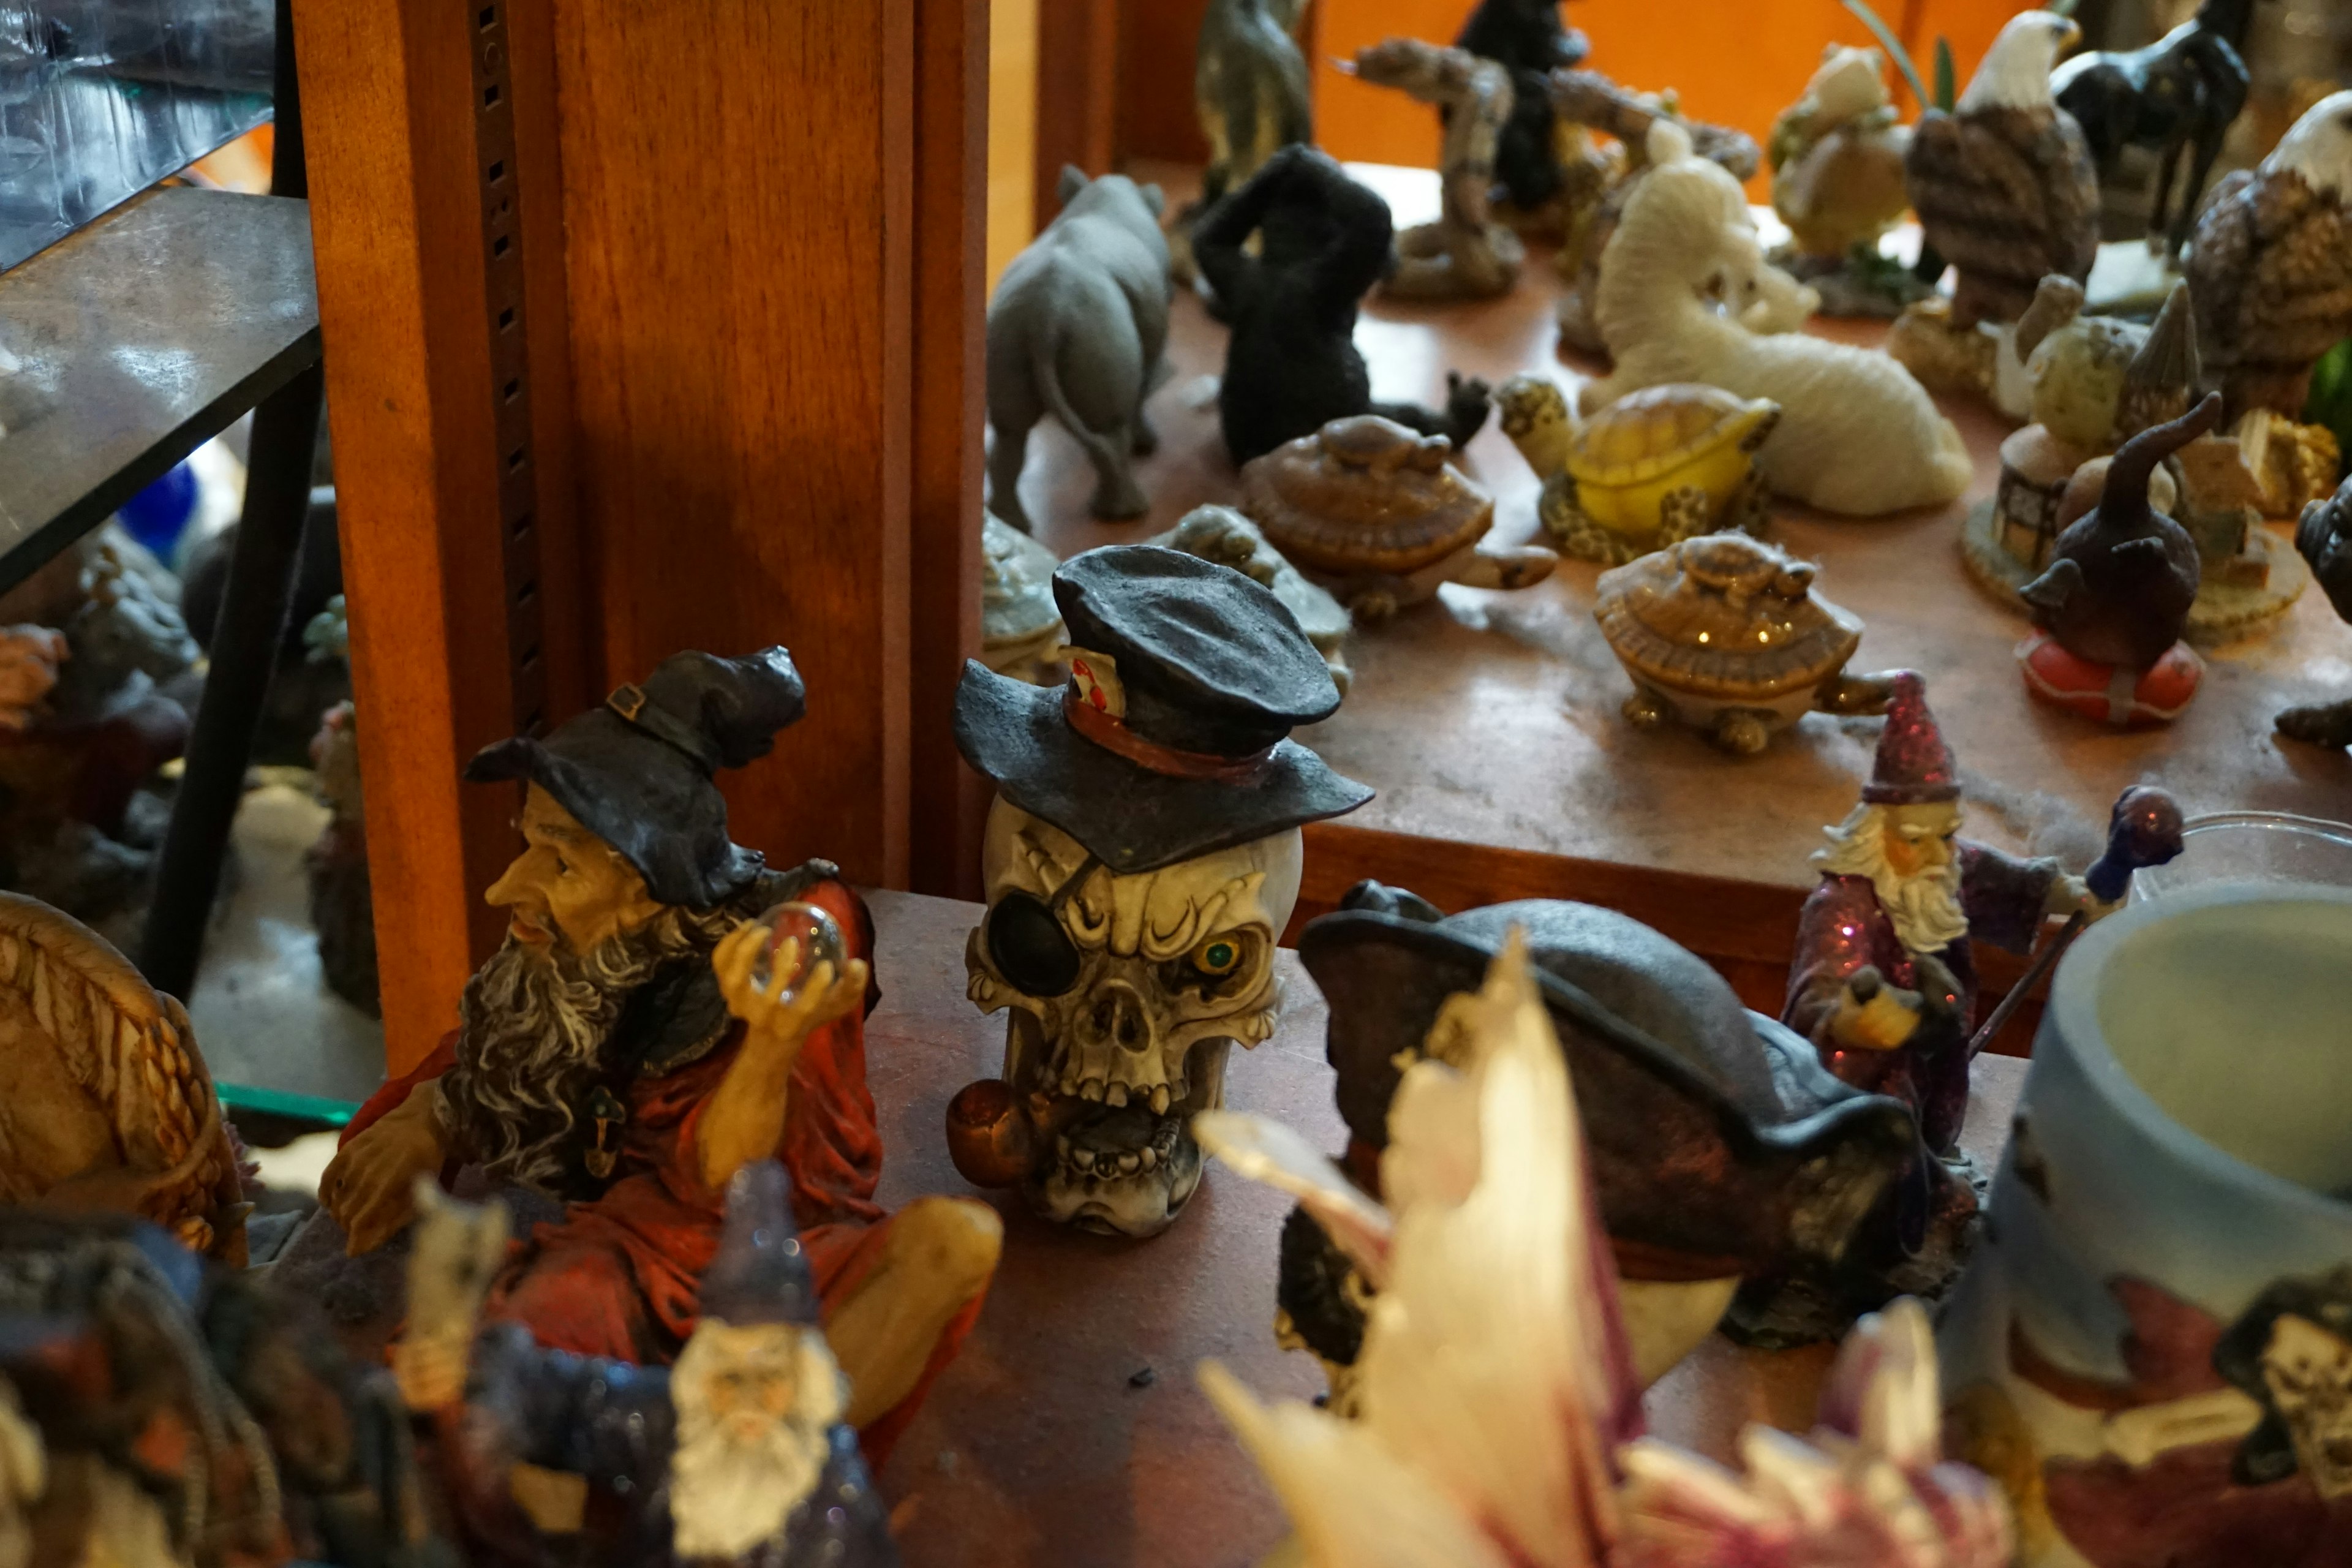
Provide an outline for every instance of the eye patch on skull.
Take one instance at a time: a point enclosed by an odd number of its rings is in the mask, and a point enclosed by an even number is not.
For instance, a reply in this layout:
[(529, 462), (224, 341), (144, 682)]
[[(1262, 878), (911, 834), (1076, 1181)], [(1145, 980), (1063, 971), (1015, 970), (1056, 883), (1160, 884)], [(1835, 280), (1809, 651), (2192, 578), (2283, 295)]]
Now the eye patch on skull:
[(1064, 995), (1078, 983), (1083, 956), (1058, 918), (1060, 909), (1101, 864), (1091, 853), (1047, 899), (1021, 889), (1006, 891), (983, 917), (982, 937), (985, 949), (998, 973), (1020, 990), (1037, 997)]

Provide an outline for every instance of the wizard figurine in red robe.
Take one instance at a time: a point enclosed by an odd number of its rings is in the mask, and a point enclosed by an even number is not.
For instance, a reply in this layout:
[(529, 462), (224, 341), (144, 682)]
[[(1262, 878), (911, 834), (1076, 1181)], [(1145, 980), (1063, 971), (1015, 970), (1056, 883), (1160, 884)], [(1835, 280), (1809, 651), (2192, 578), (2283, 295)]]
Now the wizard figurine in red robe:
[[(877, 1464), (970, 1325), (998, 1259), (1002, 1226), (993, 1209), (971, 1201), (929, 1196), (887, 1215), (874, 1201), (883, 1152), (864, 1065), (863, 1015), (873, 1006), (871, 922), (859, 898), (821, 860), (781, 872), (730, 839), (716, 773), (761, 758), (803, 710), (803, 684), (785, 649), (776, 646), (740, 659), (682, 652), (542, 740), (522, 735), (487, 747), (466, 770), (472, 782), (522, 781), (521, 852), (486, 896), (512, 913), (505, 943), (467, 984), (458, 1026), (418, 1069), (382, 1089), (353, 1120), (320, 1189), (353, 1256), (382, 1247), (412, 1221), (415, 1179), (477, 1164), (491, 1179), (564, 1202), (562, 1215), (516, 1244), (491, 1289), (488, 1316), (523, 1324), (544, 1347), (659, 1366), (674, 1362), (697, 1325), (699, 1284), (718, 1250), (729, 1180), (747, 1163), (773, 1157), (784, 1165), (828, 1335), (851, 1386), (845, 1414)], [(766, 990), (752, 979), (771, 934), (757, 917), (787, 899), (822, 909), (844, 934), (842, 960), (802, 966), (795, 943), (779, 944)]]
[(1963, 813), (1955, 763), (1925, 702), (1923, 678), (1908, 670), (1893, 676), (1894, 694), (1862, 801), (1811, 858), (1822, 877), (1803, 908), (1781, 1021), (1811, 1039), (1830, 1069), (1851, 1084), (1903, 1099), (1917, 1112), (1927, 1147), (1941, 1157), (1955, 1152), (1969, 1095), (1969, 1036), (1975, 1019), (1978, 979), (1971, 944), (1982, 941), (2020, 953), (2030, 951), (2046, 916), (2083, 910), (2093, 919), (2110, 910), (2053, 858), (2022, 859), (1958, 837)]

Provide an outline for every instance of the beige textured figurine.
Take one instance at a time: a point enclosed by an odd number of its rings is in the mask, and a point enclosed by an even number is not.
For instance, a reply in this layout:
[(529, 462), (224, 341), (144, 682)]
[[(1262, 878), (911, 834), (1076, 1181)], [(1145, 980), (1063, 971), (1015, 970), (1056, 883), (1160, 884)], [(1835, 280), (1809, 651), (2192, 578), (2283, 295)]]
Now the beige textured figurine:
[(1831, 44), (1802, 96), (1774, 121), (1768, 144), (1773, 207), (1792, 235), (1787, 267), (1819, 289), (1829, 315), (1891, 317), (1928, 290), (1903, 264), (1879, 254), (1879, 242), (1910, 207), (1904, 164), (1911, 132), (1901, 122), (1883, 78), (1884, 59), (1879, 50)]
[(2292, 421), (2301, 419), (2314, 363), (2352, 331), (2352, 92), (2336, 92), (2303, 115), (2257, 171), (2231, 174), (2218, 184), (2199, 219), (2186, 272), (2200, 325), (2203, 359), (2233, 423), (2253, 409), (2267, 409)]
[(2024, 313), (2042, 277), (2053, 272), (2085, 281), (2098, 249), (2098, 193), (2095, 165), (2082, 130), (2053, 100), (2049, 75), (2059, 49), (2080, 38), (2080, 28), (2069, 19), (2045, 11), (2026, 11), (2007, 22), (1950, 113), (1930, 109), (1915, 127), (1906, 158), (1910, 195), (1927, 243), (1954, 264), (1958, 273), (1950, 324), (1963, 331), (1981, 321), (2008, 323)]
[(1500, 590), (1529, 586), (1549, 577), (1559, 558), (1539, 545), (1482, 552), (1480, 543), (1493, 524), (1493, 498), (1448, 465), (1453, 445), (1443, 437), (1423, 437), (1377, 415), (1339, 418), (1244, 466), (1239, 507), (1291, 561), (1320, 578), (1359, 616), (1378, 617), (1431, 598), (1444, 582)]
[(1758, 298), (1764, 265), (1761, 245), (1739, 183), (1716, 163), (1694, 156), (1681, 126), (1662, 121), (1650, 130), (1651, 171), (1635, 189), (1601, 258), (1595, 321), (1616, 363), (1612, 374), (1585, 385), (1580, 399), (1588, 414), (1643, 387), (1691, 382), (1779, 404), (1783, 418), (1758, 457), (1771, 490), (1837, 513), (1869, 516), (1948, 502), (1963, 494), (1971, 476), (1970, 459), (1960, 437), (1907, 371), (1886, 355), (1800, 333), (1759, 335), (1715, 307), (1738, 311)]
[(1695, 535), (1732, 528), (1759, 534), (1768, 517), (1769, 494), (1752, 458), (1779, 422), (1779, 406), (1765, 399), (1746, 400), (1712, 387), (1669, 384), (1630, 395), (1580, 427), (1556, 383), (1524, 374), (1507, 382), (1496, 395), (1504, 430), (1544, 483), (1538, 503), (1538, 521), (1567, 553), (1615, 565)]
[(243, 1185), (226, 1125), (185, 1013), (177, 1001), (155, 991), (113, 947), (77, 921), (35, 900), (0, 892), (0, 1204), (31, 1203), (135, 1213), (170, 1231), (184, 1247), (242, 1265), (245, 1256)]
[(1513, 94), (1509, 72), (1502, 64), (1458, 49), (1398, 37), (1359, 51), (1351, 72), (1375, 86), (1392, 88), (1440, 109), (1445, 128), (1440, 163), (1442, 207), (1439, 220), (1401, 231), (1395, 236), (1396, 268), (1381, 285), (1386, 293), (1404, 299), (1434, 300), (1489, 298), (1510, 289), (1524, 259), (1524, 245), (1514, 232), (1491, 219), (1491, 199), (1497, 138), (1512, 114)]

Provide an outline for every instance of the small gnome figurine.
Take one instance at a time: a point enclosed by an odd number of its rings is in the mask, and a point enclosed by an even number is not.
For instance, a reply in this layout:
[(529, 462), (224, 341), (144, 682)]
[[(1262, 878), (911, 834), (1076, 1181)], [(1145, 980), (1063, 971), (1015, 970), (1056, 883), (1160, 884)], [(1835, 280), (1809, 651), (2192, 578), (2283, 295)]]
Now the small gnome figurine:
[(2048, 570), (2020, 590), (2042, 631), (2018, 650), (2028, 688), (2045, 700), (2117, 726), (2170, 721), (2188, 704), (2201, 676), (2202, 663), (2180, 639), (2200, 582), (2200, 559), (2195, 542), (2179, 523), (2148, 503), (2149, 477), (2158, 462), (2213, 427), (2221, 411), (2219, 397), (2210, 395), (2189, 414), (2134, 437), (2112, 460), (2098, 505), (2059, 535)]

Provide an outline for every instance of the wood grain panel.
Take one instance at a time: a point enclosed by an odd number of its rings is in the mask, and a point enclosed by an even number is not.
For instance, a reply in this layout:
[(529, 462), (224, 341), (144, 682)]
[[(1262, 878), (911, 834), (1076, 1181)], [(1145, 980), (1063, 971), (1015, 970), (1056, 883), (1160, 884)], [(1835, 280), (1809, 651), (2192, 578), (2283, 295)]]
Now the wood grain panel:
[(1143, 158), (1196, 164), (1206, 163), (1210, 150), (1199, 124), (1193, 89), (1196, 38), (1210, 0), (1122, 0), (1119, 9), (1118, 63), (1115, 140), (1118, 159)]
[(964, 763), (951, 742), (952, 701), (964, 661), (980, 648), (980, 595), (984, 337), (983, 258), (988, 246), (989, 0), (918, 0), (916, 46), (919, 95), (916, 124), (914, 360), (921, 373), (912, 378), (911, 632), (909, 885), (917, 891), (969, 899), (980, 896), (979, 847), (990, 790)]
[(1064, 165), (1074, 164), (1091, 176), (1110, 171), (1118, 153), (1115, 141), (1118, 89), (1120, 7), (1118, 0), (1037, 0), (1037, 26), (1034, 208), (1035, 227), (1042, 229), (1059, 212), (1058, 180)]
[(598, 5), (562, 0), (554, 9), (581, 508), (610, 679), (632, 679), (684, 647), (736, 654), (774, 640), (789, 645), (809, 684), (809, 716), (780, 742), (775, 760), (727, 777), (735, 836), (781, 861), (823, 853), (861, 880), (902, 886), (908, 869), (908, 544), (914, 24), (910, 6), (835, 0), (785, 6), (752, 0)]
[(312, 208), (360, 732), (389, 1065), (404, 1071), (455, 1019), (456, 1002), (477, 950), (497, 925), (471, 896), (508, 857), (507, 806), (480, 791), (461, 799), (456, 773), (471, 752), (511, 729), (484, 313), (483, 228), (473, 149), (471, 42), (457, 15), (419, 4), (353, 6), (299, 0), (294, 8), (308, 120)]

